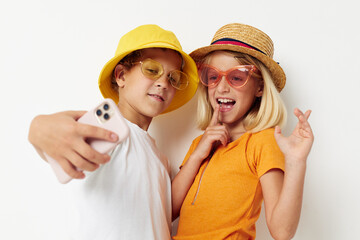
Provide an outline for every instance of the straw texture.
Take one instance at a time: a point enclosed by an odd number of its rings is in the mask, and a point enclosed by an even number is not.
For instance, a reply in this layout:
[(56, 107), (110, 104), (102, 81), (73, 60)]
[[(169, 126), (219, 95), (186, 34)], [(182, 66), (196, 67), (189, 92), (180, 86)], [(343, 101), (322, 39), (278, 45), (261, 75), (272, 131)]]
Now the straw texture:
[(203, 47), (194, 51), (189, 55), (196, 61), (201, 61), (208, 53), (218, 50), (229, 50), (244, 53), (254, 57), (260, 61), (269, 69), (276, 87), (279, 92), (284, 88), (286, 81), (285, 73), (278, 63), (273, 60), (274, 50), (274, 46), (273, 42), (269, 36), (257, 28), (248, 25), (237, 23), (231, 23), (220, 28), (215, 34), (209, 46)]

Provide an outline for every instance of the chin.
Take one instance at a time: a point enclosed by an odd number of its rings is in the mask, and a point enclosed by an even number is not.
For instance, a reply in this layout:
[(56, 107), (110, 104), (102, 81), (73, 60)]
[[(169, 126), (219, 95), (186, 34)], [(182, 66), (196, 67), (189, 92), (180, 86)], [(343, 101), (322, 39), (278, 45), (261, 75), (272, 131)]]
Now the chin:
[(153, 118), (159, 115), (165, 111), (165, 109), (161, 110), (159, 110), (147, 111), (146, 116)]

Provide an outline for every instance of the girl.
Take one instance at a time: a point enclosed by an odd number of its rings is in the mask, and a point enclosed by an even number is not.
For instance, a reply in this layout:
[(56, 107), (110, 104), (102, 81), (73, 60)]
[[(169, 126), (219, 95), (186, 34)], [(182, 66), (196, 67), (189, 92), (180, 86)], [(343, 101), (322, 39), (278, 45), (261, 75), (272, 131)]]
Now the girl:
[(206, 132), (193, 141), (179, 172), (172, 183), (173, 219), (180, 215), (177, 235), (173, 239), (255, 239), (255, 225), (260, 213), (263, 198), (264, 200), (266, 219), (270, 233), (276, 239), (289, 239), (294, 236), (300, 216), (306, 163), (313, 141), (312, 129), (307, 121), (310, 111), (304, 114), (296, 108), (294, 112), (299, 121), (291, 136), (287, 138), (282, 135), (279, 127), (285, 123), (286, 111), (279, 94), (285, 84), (285, 75), (279, 64), (273, 60), (273, 44), (271, 39), (263, 32), (253, 27), (241, 24), (228, 24), (217, 30), (211, 45), (196, 50), (190, 54), (198, 64), (201, 83), (199, 91), (198, 126)]

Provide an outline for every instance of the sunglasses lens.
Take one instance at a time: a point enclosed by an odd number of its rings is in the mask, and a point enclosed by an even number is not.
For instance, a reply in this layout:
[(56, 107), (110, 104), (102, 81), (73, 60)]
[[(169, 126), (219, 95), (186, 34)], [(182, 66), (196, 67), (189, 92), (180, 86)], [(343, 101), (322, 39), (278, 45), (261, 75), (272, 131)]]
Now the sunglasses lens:
[(161, 64), (157, 62), (150, 59), (147, 59), (142, 62), (142, 71), (145, 76), (151, 79), (155, 80), (159, 78), (163, 73), (163, 68)]
[(200, 73), (200, 79), (202, 83), (206, 86), (210, 86), (215, 85), (218, 81), (219, 74), (218, 71), (212, 68), (208, 67), (202, 67)]
[(179, 90), (183, 90), (184, 89), (188, 86), (188, 82), (187, 75), (184, 73), (180, 71), (174, 70), (176, 71), (172, 71), (169, 77), (169, 80), (172, 86), (177, 89)]
[(229, 84), (234, 87), (240, 87), (244, 86), (249, 78), (252, 71), (251, 70), (251, 66), (244, 66), (246, 65), (236, 67), (225, 72), (222, 72), (213, 67), (206, 65), (205, 65), (201, 67), (199, 71), (200, 79), (203, 84), (208, 87), (213, 87), (217, 85), (223, 76), (226, 76), (226, 78)]
[(241, 86), (245, 84), (247, 79), (248, 79), (250, 71), (248, 68), (239, 68), (237, 69), (232, 71), (227, 74), (227, 78), (233, 86)]
[[(157, 80), (158, 79), (163, 75), (164, 71), (162, 64), (154, 60), (150, 59), (145, 59), (145, 60), (141, 62), (141, 69), (144, 76), (153, 80)], [(176, 70), (173, 71), (168, 74), (168, 79), (171, 85), (175, 88), (179, 90), (181, 90), (185, 89), (188, 85), (188, 79), (186, 74), (180, 71)]]

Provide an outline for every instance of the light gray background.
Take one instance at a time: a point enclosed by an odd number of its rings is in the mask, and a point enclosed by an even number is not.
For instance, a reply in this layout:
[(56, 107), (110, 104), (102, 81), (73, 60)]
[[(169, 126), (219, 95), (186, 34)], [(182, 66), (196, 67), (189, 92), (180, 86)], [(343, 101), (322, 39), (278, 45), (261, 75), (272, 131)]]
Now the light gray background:
[[(239, 22), (256, 26), (270, 35), (275, 44), (275, 59), (280, 62), (287, 75), (287, 85), (281, 94), (287, 105), (289, 120), (284, 132), (288, 135), (296, 123), (292, 111), (294, 107), (314, 110), (310, 120), (315, 134), (315, 142), (308, 161), (302, 216), (295, 239), (358, 239), (360, 204), (359, 171), (360, 167), (359, 140), (359, 70), (360, 16), (356, 1), (315, 0), (291, 1), (239, 1), (187, 1), (145, 1), (78, 1), (74, 0), (56, 1), (10, 1), (0, 0), (0, 51), (1, 107), (0, 143), (2, 155), (0, 181), (0, 239), (27, 239), (48, 240), (66, 239), (64, 224), (66, 220), (66, 186), (58, 184), (48, 165), (39, 158), (27, 140), (28, 127), (32, 118), (41, 113), (50, 113), (70, 109), (89, 109), (102, 99), (97, 87), (97, 77), (104, 63), (113, 56), (120, 36), (139, 25), (153, 23), (175, 32), (187, 52), (208, 44), (216, 30), (226, 23)], [(197, 110), (195, 98), (182, 108), (172, 113), (154, 119), (150, 131), (171, 161), (174, 175), (193, 138), (201, 133), (194, 125), (193, 113)], [(258, 225), (258, 239), (270, 239), (262, 213)]]

